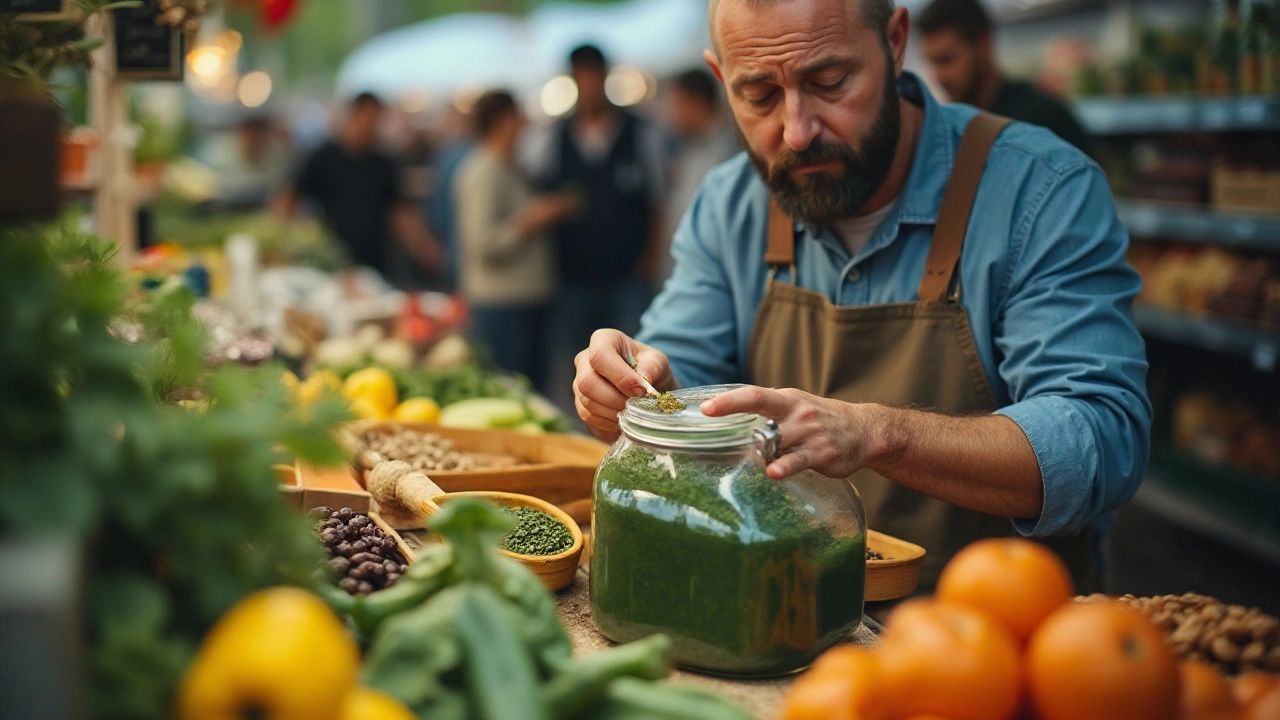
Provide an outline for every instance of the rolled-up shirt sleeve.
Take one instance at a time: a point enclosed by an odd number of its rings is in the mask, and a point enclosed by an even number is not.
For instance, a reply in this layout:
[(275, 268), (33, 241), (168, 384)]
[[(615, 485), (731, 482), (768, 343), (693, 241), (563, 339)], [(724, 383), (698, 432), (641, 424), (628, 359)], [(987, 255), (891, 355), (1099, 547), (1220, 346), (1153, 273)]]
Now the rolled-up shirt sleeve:
[(737, 336), (731, 288), (723, 260), (725, 223), (707, 189), (709, 181), (705, 181), (682, 218), (672, 242), (673, 273), (642, 319), (638, 340), (659, 348), (668, 355), (674, 378), (683, 387), (724, 383), (739, 380), (738, 360), (736, 356)]
[(993, 339), (1000, 358), (998, 369), (1013, 402), (997, 412), (1015, 421), (1032, 444), (1042, 475), (1044, 502), (1040, 518), (1013, 521), (1020, 534), (1039, 536), (1080, 532), (1101, 515), (1131, 500), (1141, 481), (1149, 458), (1152, 409), (1145, 387), (1147, 367), (1144, 343), (1133, 322), (1132, 303), (1142, 283), (1125, 259), (1129, 238), (1119, 220), (1103, 174), (1095, 164), (1081, 164), (1052, 177), (1020, 228)]

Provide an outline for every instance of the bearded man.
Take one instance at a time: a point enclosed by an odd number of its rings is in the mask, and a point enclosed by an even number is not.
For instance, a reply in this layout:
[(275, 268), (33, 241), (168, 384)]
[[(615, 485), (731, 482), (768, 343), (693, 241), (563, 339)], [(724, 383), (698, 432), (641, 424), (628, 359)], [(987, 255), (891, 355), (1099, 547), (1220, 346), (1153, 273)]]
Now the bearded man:
[(963, 545), (980, 538), (1017, 533), (1046, 541), (1066, 560), (1081, 591), (1098, 588), (1101, 537), (1111, 512), (1133, 497), (1148, 461), (1151, 406), (1145, 391), (1145, 349), (1130, 310), (1141, 281), (1124, 259), (1128, 240), (1099, 165), (1046, 130), (983, 113), (965, 105), (939, 106), (916, 76), (902, 69), (911, 20), (889, 0), (713, 0), (709, 11), (713, 45), (705, 59), (724, 86), (746, 152), (710, 172), (673, 238), (674, 272), (634, 338), (600, 329), (576, 360), (576, 411), (601, 439), (615, 438), (626, 399), (644, 394), (641, 376), (665, 388), (748, 382), (701, 405), (708, 417), (750, 412), (776, 421), (781, 432), (780, 453), (765, 468), (777, 480), (808, 469), (835, 479), (851, 478), (863, 496), (870, 526), (927, 548), (921, 590), (931, 589), (943, 564)]

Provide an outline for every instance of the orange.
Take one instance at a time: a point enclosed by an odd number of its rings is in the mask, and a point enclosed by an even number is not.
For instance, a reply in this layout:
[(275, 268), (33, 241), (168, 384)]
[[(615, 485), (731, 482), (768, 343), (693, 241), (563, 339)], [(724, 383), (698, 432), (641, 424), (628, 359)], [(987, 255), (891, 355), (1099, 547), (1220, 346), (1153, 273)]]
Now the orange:
[(1236, 720), (1239, 716), (1239, 708), (1230, 687), (1223, 676), (1214, 668), (1204, 663), (1196, 661), (1185, 661), (1180, 666), (1180, 676), (1181, 684), (1178, 720)]
[(889, 618), (879, 652), (881, 666), (892, 712), (898, 716), (937, 714), (956, 720), (1008, 720), (1016, 715), (1023, 694), (1018, 643), (1000, 623), (973, 609), (926, 600), (913, 600), (899, 606)]
[(1277, 685), (1277, 678), (1266, 673), (1258, 672), (1250, 672), (1237, 677), (1232, 685), (1232, 692), (1239, 705), (1243, 708), (1249, 705), (1268, 690)]
[(1174, 717), (1179, 701), (1179, 673), (1177, 658), (1166, 644), (1162, 633), (1141, 613), (1115, 602), (1066, 605), (1050, 615), (1032, 637), (1027, 650), (1028, 677), (1032, 704), (1038, 720), (1167, 720)]
[(1275, 683), (1272, 687), (1261, 694), (1246, 706), (1242, 716), (1243, 720), (1280, 720), (1280, 683)]
[(936, 599), (948, 603), (966, 605), (987, 613), (1003, 623), (1019, 641), (1025, 643), (1040, 623), (1054, 610), (1070, 601), (1073, 594), (1072, 580), (1065, 564), (1049, 549), (1033, 541), (1011, 538), (998, 538), (978, 541), (964, 548), (946, 565), (938, 581)]
[(799, 678), (788, 693), (779, 720), (875, 720), (881, 717), (879, 713), (884, 704), (884, 693), (877, 656), (863, 648), (845, 645), (833, 648), (825, 652), (804, 675)]

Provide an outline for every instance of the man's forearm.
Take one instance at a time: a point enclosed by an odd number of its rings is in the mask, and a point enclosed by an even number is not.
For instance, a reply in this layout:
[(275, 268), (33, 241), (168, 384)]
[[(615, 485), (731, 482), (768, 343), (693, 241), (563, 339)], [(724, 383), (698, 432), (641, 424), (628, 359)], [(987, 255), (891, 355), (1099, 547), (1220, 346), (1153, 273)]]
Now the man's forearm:
[(1033, 448), (1017, 424), (1003, 416), (952, 417), (929, 412), (876, 405), (855, 406), (868, 415), (871, 440), (865, 466), (906, 487), (960, 506), (991, 514), (1016, 518), (1034, 518), (1040, 515), (1043, 502), (1043, 488), (1040, 470)]

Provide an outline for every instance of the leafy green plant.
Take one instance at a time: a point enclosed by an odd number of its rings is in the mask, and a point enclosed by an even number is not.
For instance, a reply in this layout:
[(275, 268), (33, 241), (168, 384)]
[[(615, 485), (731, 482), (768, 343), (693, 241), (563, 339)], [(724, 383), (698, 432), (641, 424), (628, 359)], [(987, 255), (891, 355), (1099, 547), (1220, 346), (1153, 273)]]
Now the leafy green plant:
[[(295, 411), (275, 372), (224, 367), (209, 373), (203, 364), (204, 333), (190, 313), (191, 298), (184, 292), (167, 293), (130, 304), (126, 300), (136, 291), (114, 265), (114, 245), (64, 225), (0, 226), (0, 409), (0, 538), (51, 533), (77, 537), (87, 550), (85, 627), (90, 711), (98, 718), (158, 718), (168, 716), (172, 689), (203, 634), (229, 605), (255, 589), (278, 583), (308, 584), (321, 552), (304, 518), (287, 509), (270, 466), (298, 455), (319, 463), (341, 462), (343, 455), (331, 432), (348, 411), (341, 403), (326, 401)], [(155, 399), (156, 378), (181, 387), (200, 387), (209, 400), (204, 410), (192, 410)], [(123, 317), (143, 324), (148, 339), (134, 345), (115, 337), (112, 328)]]

